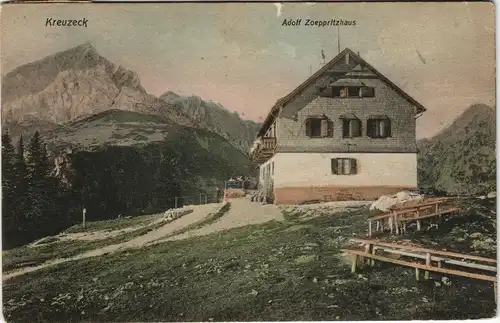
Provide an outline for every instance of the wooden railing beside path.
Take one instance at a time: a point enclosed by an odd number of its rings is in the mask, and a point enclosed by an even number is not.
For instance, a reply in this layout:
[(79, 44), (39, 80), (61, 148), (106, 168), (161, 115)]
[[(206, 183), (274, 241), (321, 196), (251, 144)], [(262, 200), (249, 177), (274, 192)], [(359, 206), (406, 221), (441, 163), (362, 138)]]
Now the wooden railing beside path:
[(387, 212), (381, 215), (375, 216), (368, 219), (368, 234), (371, 238), (374, 230), (373, 225), (374, 221), (376, 225), (375, 231), (382, 232), (387, 229), (389, 229), (391, 233), (402, 234), (406, 233), (408, 224), (415, 221), (417, 225), (417, 230), (421, 230), (423, 220), (429, 220), (429, 226), (436, 225), (432, 223), (432, 218), (438, 218), (440, 221), (442, 216), (449, 215), (457, 213), (461, 209), (454, 207), (446, 207), (445, 205), (450, 202), (450, 198), (440, 198), (429, 201), (425, 201), (419, 204), (392, 208)]

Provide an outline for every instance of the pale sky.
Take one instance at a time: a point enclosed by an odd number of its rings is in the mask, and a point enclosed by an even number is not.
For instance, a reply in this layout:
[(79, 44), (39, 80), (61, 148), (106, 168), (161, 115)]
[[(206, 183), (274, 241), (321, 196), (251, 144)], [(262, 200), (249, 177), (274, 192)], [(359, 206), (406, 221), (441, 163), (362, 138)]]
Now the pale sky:
[[(337, 27), (304, 26), (306, 18), (317, 20), (343, 19), (356, 22), (356, 26), (340, 27), (340, 50), (349, 47), (427, 108), (427, 112), (417, 122), (417, 137), (431, 136), (447, 125), (472, 103), (495, 104), (495, 76), (494, 7), (493, 3), (379, 3), (325, 4), (285, 3), (281, 7), (271, 3), (202, 4), (198, 3), (164, 4), (19, 4), (2, 6), (2, 27), (1, 51), (2, 75), (18, 66), (90, 41), (101, 55), (112, 61), (138, 73), (142, 84), (149, 93), (159, 95), (169, 90), (184, 95), (197, 95), (205, 99), (220, 103), (230, 110), (239, 112), (244, 118), (258, 121), (265, 116), (276, 101), (290, 92), (310, 75), (310, 65), (313, 72), (319, 68), (322, 48), (328, 60), (337, 54)], [(44, 22), (50, 17), (57, 19), (88, 19), (88, 28), (46, 27)], [(297, 27), (282, 26), (283, 19), (302, 19), (302, 25)]]

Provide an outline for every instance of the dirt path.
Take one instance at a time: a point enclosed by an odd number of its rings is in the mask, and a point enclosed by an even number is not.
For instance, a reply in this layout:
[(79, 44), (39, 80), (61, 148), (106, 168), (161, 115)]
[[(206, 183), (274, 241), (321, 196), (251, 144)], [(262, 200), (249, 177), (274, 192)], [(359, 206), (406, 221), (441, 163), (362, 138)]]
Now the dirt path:
[(233, 228), (263, 223), (274, 220), (283, 221), (284, 218), (279, 208), (275, 205), (263, 205), (244, 198), (230, 200), (231, 206), (228, 212), (217, 221), (201, 228), (193, 230), (154, 242), (157, 243), (168, 241), (185, 239), (197, 236), (200, 236), (222, 231)]
[(41, 269), (53, 266), (61, 263), (99, 256), (127, 249), (140, 248), (151, 242), (155, 241), (171, 234), (187, 226), (201, 221), (211, 214), (218, 211), (223, 204), (210, 204), (193, 206), (193, 212), (185, 215), (157, 229), (143, 235), (122, 243), (105, 246), (104, 247), (88, 251), (70, 258), (61, 258), (50, 261), (37, 266), (24, 268), (4, 274), (2, 276), (2, 280), (5, 281), (11, 278)]
[[(144, 224), (127, 227), (121, 229), (111, 230), (101, 230), (86, 232), (64, 233), (59, 234), (55, 236), (46, 237), (38, 240), (27, 246), (33, 248), (44, 246), (49, 244), (53, 244), (60, 243), (64, 241), (78, 240), (85, 241), (93, 241), (102, 240), (115, 237), (125, 233), (133, 232), (144, 228), (154, 226), (166, 220), (163, 216), (158, 216), (159, 218), (150, 222)], [(50, 242), (45, 242), (47, 238), (57, 238), (57, 240)]]

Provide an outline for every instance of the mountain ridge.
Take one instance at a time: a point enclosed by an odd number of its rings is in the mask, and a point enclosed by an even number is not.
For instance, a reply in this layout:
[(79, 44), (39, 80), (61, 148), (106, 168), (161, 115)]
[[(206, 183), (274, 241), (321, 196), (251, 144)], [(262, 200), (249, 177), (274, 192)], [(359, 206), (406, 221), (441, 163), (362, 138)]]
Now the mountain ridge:
[(475, 104), (470, 106), (447, 127), (433, 137), (419, 140), (417, 144), (419, 148), (418, 161), (418, 168), (419, 186), (441, 190), (453, 194), (483, 194), (496, 190), (496, 108), (483, 104)]
[[(160, 98), (148, 93), (141, 84), (138, 74), (112, 62), (100, 55), (90, 42), (66, 50), (58, 52), (35, 61), (15, 68), (2, 78), (2, 125), (14, 135), (27, 132), (31, 130), (50, 131), (74, 120), (79, 120), (109, 110), (122, 110), (148, 114), (160, 115), (182, 125), (197, 127), (218, 133), (244, 152), (253, 140), (258, 124), (252, 121), (242, 120), (237, 113), (231, 112), (219, 104), (204, 100), (197, 96), (183, 97), (173, 92), (166, 92)], [(217, 111), (206, 111), (212, 109)]]
[(167, 116), (181, 124), (190, 124), (191, 120), (174, 107), (169, 105), (150, 94), (142, 87), (138, 74), (112, 62), (101, 56), (91, 44), (86, 43), (18, 67), (5, 75), (2, 81), (2, 118), (22, 123), (26, 117), (61, 124), (83, 116), (115, 108), (140, 112), (161, 114)]
[(205, 129), (218, 133), (228, 140), (234, 143), (236, 147), (243, 151), (247, 151), (253, 142), (261, 124), (250, 120), (243, 120), (238, 113), (230, 111), (222, 105), (209, 100), (204, 100), (200, 97), (195, 95), (191, 96), (183, 96), (171, 91), (169, 91), (160, 96), (160, 99), (178, 108), (184, 113), (192, 117), (196, 124)]

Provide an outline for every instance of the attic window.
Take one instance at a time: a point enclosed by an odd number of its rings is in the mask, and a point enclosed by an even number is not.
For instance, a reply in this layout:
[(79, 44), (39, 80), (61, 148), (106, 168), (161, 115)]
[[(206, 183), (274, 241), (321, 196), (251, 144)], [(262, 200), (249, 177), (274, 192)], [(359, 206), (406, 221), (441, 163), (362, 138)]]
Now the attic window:
[(331, 137), (333, 132), (333, 126), (332, 122), (325, 117), (311, 117), (307, 119), (305, 123), (306, 129), (306, 136), (313, 138)]
[(333, 94), (332, 94), (334, 98), (354, 98), (373, 97), (375, 96), (374, 89), (375, 88), (364, 86), (333, 86), (332, 89)]

